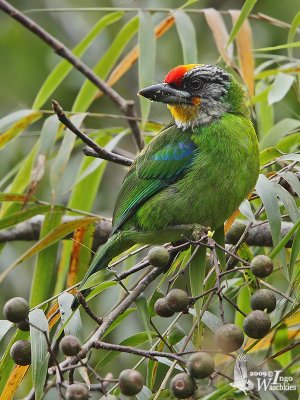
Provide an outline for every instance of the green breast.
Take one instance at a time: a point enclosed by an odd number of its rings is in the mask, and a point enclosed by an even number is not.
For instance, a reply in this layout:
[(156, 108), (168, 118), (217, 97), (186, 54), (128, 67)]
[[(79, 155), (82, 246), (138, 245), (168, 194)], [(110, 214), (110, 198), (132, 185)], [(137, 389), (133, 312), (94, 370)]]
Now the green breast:
[(209, 125), (200, 127), (193, 133), (184, 131), (184, 135), (190, 135), (197, 148), (193, 162), (187, 173), (180, 179), (159, 192), (145, 202), (136, 212), (130, 222), (145, 230), (157, 230), (164, 229), (169, 225), (188, 224), (195, 223), (210, 227), (214, 229), (223, 224), (245, 198), (255, 185), (259, 170), (259, 153), (256, 135), (250, 120), (242, 116), (231, 114), (225, 114), (220, 120)]

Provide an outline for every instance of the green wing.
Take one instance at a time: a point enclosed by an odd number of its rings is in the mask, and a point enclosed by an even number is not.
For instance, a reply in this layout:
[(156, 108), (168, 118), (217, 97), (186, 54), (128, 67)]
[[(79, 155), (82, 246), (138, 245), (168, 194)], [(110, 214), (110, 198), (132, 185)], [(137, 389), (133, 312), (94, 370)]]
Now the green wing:
[(173, 125), (156, 136), (146, 148), (142, 151), (133, 164), (124, 180), (116, 202), (113, 219), (113, 233), (120, 228), (123, 223), (144, 203), (155, 194), (181, 178), (189, 169), (192, 164), (197, 147), (191, 138), (191, 133), (188, 131), (179, 131), (177, 127)]

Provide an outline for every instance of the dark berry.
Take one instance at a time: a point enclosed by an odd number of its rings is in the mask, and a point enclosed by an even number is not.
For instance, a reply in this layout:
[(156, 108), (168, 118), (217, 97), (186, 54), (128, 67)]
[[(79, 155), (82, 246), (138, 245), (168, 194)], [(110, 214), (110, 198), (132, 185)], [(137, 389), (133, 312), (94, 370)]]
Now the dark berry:
[(9, 321), (17, 323), (23, 321), (28, 317), (29, 311), (29, 307), (28, 303), (25, 298), (19, 297), (14, 297), (7, 301), (4, 306), (3, 312), (5, 316)]
[(246, 228), (246, 225), (244, 221), (237, 219), (236, 219), (232, 225), (229, 230), (226, 234), (226, 242), (232, 244), (237, 244), (240, 238), (244, 232)]
[(193, 395), (196, 389), (196, 384), (194, 380), (191, 376), (186, 373), (179, 373), (173, 377), (170, 383), (170, 387), (172, 394), (176, 397), (180, 399), (185, 399)]
[(260, 289), (255, 292), (251, 297), (250, 303), (252, 310), (260, 310), (265, 311), (265, 310), (269, 313), (273, 311), (276, 307), (276, 298), (273, 292), (267, 289)]
[(89, 398), (89, 392), (88, 388), (84, 385), (82, 384), (77, 383), (70, 385), (67, 387), (66, 394), (66, 399), (69, 400), (88, 400)]
[(264, 312), (260, 310), (255, 310), (248, 314), (246, 318), (244, 319), (243, 326), (244, 331), (247, 335), (248, 336), (255, 339), (259, 339), (264, 337), (269, 331), (271, 326), (271, 321), (269, 316)]
[(188, 295), (184, 290), (180, 289), (173, 289), (167, 294), (166, 299), (167, 303), (170, 309), (174, 312), (178, 312), (186, 310), (190, 302), (190, 299)]
[(24, 320), (25, 321), (18, 322), (16, 325), (16, 327), (22, 331), (28, 331), (30, 330), (30, 326), (28, 321)]
[(154, 267), (161, 268), (165, 267), (168, 263), (170, 259), (170, 255), (167, 249), (161, 246), (156, 246), (151, 249), (148, 254), (148, 257), (150, 264), (154, 266)]
[(225, 324), (216, 330), (215, 336), (216, 342), (218, 347), (225, 352), (230, 352), (238, 350), (243, 344), (244, 340), (244, 336), (242, 330), (237, 326), (233, 324)]
[(189, 357), (187, 364), (187, 370), (190, 375), (194, 378), (197, 379), (201, 379), (207, 377), (213, 373), (215, 366), (214, 360), (213, 359), (208, 353), (202, 352), (198, 352), (193, 354)]
[(133, 396), (137, 394), (141, 391), (143, 387), (144, 381), (143, 377), (140, 372), (136, 371), (137, 370), (126, 369), (121, 372), (119, 376), (118, 382), (121, 393), (127, 396)]
[(68, 336), (64, 336), (60, 342), (59, 346), (62, 353), (67, 356), (73, 356), (77, 355), (80, 350), (81, 350), (81, 346), (80, 342), (77, 337), (70, 335), (66, 335)]
[(170, 317), (174, 315), (174, 313), (169, 307), (167, 303), (166, 298), (160, 298), (155, 302), (154, 307), (154, 309), (157, 315), (163, 317)]
[(264, 278), (271, 274), (273, 270), (273, 265), (272, 260), (268, 257), (264, 255), (259, 255), (255, 257), (254, 257), (251, 262), (250, 264), (250, 268), (253, 274), (258, 277), (260, 278)]
[(14, 362), (18, 365), (24, 366), (32, 364), (31, 363), (31, 345), (30, 341), (26, 340), (20, 340), (15, 342), (12, 346), (10, 350), (10, 355)]

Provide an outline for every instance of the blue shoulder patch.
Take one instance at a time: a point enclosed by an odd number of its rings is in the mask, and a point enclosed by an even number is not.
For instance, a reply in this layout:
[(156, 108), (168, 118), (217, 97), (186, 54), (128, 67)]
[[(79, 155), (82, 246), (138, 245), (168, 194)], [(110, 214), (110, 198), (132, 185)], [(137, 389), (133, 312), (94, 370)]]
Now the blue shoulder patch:
[(151, 157), (152, 160), (159, 161), (170, 161), (174, 160), (178, 161), (188, 157), (191, 156), (196, 148), (196, 145), (192, 142), (179, 142), (175, 146), (171, 144), (164, 146), (164, 148), (156, 153)]

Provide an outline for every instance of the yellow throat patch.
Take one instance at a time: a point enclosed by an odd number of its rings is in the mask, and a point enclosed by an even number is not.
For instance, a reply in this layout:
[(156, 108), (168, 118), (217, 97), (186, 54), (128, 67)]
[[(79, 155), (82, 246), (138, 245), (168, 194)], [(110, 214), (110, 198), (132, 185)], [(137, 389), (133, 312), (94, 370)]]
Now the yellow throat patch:
[(195, 101), (194, 105), (178, 104), (173, 105), (169, 104), (167, 106), (171, 113), (176, 123), (183, 126), (188, 125), (194, 120), (196, 119), (199, 112), (199, 105), (201, 101), (199, 98), (194, 98), (198, 100), (196, 101)]

